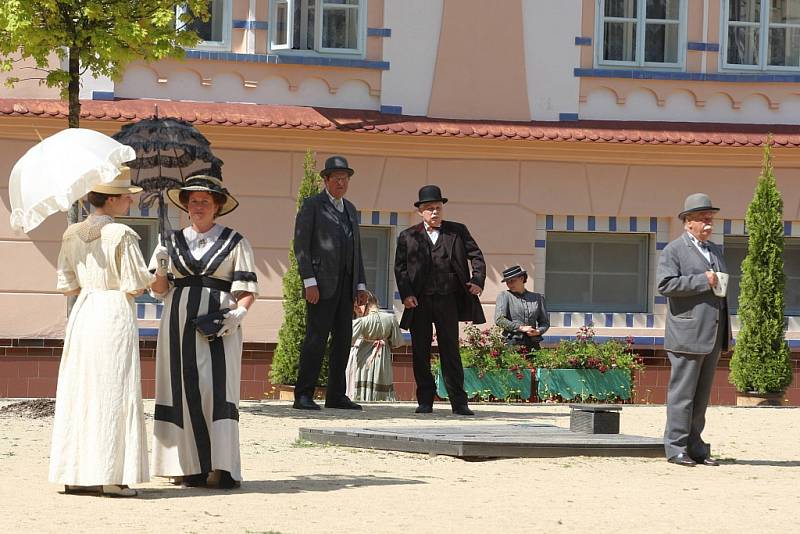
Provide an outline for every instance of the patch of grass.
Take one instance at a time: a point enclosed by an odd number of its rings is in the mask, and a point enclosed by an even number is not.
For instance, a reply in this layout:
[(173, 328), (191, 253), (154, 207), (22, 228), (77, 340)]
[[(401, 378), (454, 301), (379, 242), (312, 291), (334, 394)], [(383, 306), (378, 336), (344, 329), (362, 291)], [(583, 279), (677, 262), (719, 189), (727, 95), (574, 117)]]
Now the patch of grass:
[(297, 438), (291, 445), (291, 447), (296, 448), (310, 448), (322, 446), (312, 442), (301, 438)]

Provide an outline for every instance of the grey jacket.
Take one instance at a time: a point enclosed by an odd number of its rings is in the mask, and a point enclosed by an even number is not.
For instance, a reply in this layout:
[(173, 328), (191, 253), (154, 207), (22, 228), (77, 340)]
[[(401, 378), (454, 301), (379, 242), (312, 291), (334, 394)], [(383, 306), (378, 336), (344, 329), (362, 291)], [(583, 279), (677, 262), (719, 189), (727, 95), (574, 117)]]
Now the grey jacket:
[(656, 273), (658, 293), (668, 298), (665, 329), (664, 348), (668, 351), (687, 354), (709, 354), (713, 350), (720, 322), (721, 310), (728, 334), (724, 340), (722, 350), (728, 349), (731, 330), (727, 302), (727, 298), (715, 296), (704, 273), (709, 270), (727, 272), (721, 247), (709, 241), (711, 255), (714, 263), (713, 269), (688, 236), (685, 231), (681, 236), (669, 243), (662, 251)]
[[(302, 279), (316, 278), (320, 293), (320, 298), (324, 299), (331, 298), (337, 290), (340, 274), (340, 254), (345, 248), (345, 236), (339, 216), (327, 194), (324, 190), (318, 194), (310, 197), (305, 200), (297, 213), (293, 246), (298, 265), (299, 272)], [(366, 284), (360, 244), (360, 234), (356, 207), (344, 198), (344, 208), (349, 218), (353, 233), (353, 281), (351, 290), (354, 299), (358, 284)]]
[(496, 325), (503, 328), (506, 337), (524, 339), (525, 334), (516, 331), (520, 326), (527, 325), (538, 329), (541, 335), (531, 338), (535, 341), (541, 341), (544, 333), (549, 329), (550, 325), (548, 314), (546, 310), (544, 297), (540, 294), (526, 290), (522, 295), (515, 294), (509, 291), (502, 291), (497, 295), (494, 320)]

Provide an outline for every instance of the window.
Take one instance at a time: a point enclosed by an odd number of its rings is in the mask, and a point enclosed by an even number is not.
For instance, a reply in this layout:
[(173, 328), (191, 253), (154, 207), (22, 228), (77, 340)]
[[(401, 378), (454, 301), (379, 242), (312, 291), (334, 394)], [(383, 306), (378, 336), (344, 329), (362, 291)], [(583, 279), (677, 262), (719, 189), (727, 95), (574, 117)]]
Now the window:
[(685, 9), (686, 2), (682, 0), (599, 0), (599, 22), (598, 33), (599, 59), (602, 64), (626, 66), (679, 66), (683, 60), (683, 53)]
[[(211, 0), (208, 2), (210, 18), (206, 21), (196, 18), (187, 23), (186, 28), (194, 31), (199, 35), (202, 40), (194, 47), (198, 49), (215, 50), (230, 50), (231, 46), (231, 31), (232, 23), (231, 0)], [(183, 7), (178, 7), (178, 16), (188, 11)]]
[[(137, 217), (119, 218), (115, 221), (128, 226), (136, 232), (140, 237), (139, 246), (145, 261), (148, 262), (157, 244), (158, 234), (158, 218), (141, 218)], [(158, 302), (152, 297), (146, 292), (136, 298), (136, 302)]]
[(330, 53), (345, 53), (360, 54), (363, 50), (363, 44), (366, 33), (366, 0), (272, 0), (270, 50), (291, 50)]
[[(784, 293), (786, 315), (800, 315), (800, 238), (784, 238), (784, 271), (786, 278)], [(748, 238), (744, 236), (726, 236), (724, 243), (724, 254), (726, 266), (730, 274), (728, 288), (728, 303), (731, 313), (738, 313), (741, 276), (741, 269), (742, 263), (747, 253)]]
[(800, 68), (800, 0), (727, 0), (725, 18), (726, 22), (724, 63), (726, 67), (762, 69), (775, 68)]
[(381, 308), (392, 308), (392, 302), (389, 291), (389, 250), (390, 228), (384, 227), (369, 227), (362, 226), (360, 230), (362, 255), (364, 265), (367, 288), (377, 296)]
[(545, 285), (548, 308), (553, 311), (622, 312), (646, 312), (648, 305), (648, 255), (650, 244), (649, 234), (616, 234), (547, 232)]

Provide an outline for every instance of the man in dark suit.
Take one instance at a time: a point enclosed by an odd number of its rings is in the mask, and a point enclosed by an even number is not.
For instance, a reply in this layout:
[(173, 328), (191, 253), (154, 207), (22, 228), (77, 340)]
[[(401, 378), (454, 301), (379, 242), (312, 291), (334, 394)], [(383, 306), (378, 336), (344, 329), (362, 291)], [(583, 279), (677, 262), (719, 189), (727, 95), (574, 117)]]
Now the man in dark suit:
[(730, 327), (727, 300), (721, 288), (719, 279), (727, 274), (721, 247), (709, 241), (713, 228), (714, 213), (720, 208), (713, 207), (709, 195), (698, 193), (687, 196), (680, 217), (684, 222), (685, 232), (662, 250), (657, 269), (657, 290), (668, 299), (664, 343), (671, 365), (671, 371), (667, 399), (667, 420), (664, 437), (666, 457), (670, 463), (690, 467), (700, 464), (716, 466), (718, 462), (710, 456), (710, 446), (702, 440), (701, 434), (705, 425), (705, 417), (720, 351), (729, 349)]
[(361, 406), (351, 401), (345, 394), (346, 387), (345, 372), (351, 343), (353, 303), (365, 304), (366, 300), (366, 284), (360, 245), (359, 225), (355, 206), (343, 197), (347, 191), (353, 171), (344, 157), (334, 156), (327, 159), (321, 173), (326, 189), (304, 201), (296, 217), (294, 244), (294, 251), (304, 286), (307, 314), (306, 334), (301, 351), (293, 408), (319, 411), (320, 406), (313, 401), (314, 390), (321, 370), (325, 348), (329, 335), (331, 339), (328, 380), (325, 407), (360, 410)]
[(458, 321), (471, 321), (479, 324), (486, 322), (478, 297), (482, 291), (486, 275), (485, 264), (482, 253), (464, 224), (443, 220), (443, 207), (448, 198), (442, 198), (441, 189), (433, 184), (419, 189), (419, 200), (414, 204), (422, 218), (422, 222), (403, 231), (398, 238), (395, 266), (395, 272), (398, 289), (405, 308), (400, 325), (411, 332), (414, 374), (417, 386), (418, 413), (432, 413), (435, 384), (430, 365), (433, 324), (435, 325), (442, 371), (453, 413), (460, 415), (475, 415), (468, 407), (466, 393), (463, 388), (464, 374), (459, 352)]

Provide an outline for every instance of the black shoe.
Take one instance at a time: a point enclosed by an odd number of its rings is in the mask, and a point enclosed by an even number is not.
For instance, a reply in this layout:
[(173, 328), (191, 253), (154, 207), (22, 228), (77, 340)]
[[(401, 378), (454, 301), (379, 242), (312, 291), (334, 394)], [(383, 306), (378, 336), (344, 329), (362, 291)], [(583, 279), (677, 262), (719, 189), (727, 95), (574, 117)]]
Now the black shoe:
[(352, 401), (347, 397), (345, 396), (335, 401), (330, 401), (326, 400), (325, 404), (325, 408), (341, 409), (354, 410), (363, 410), (362, 406)]
[(220, 470), (220, 476), (218, 484), (218, 488), (223, 489), (231, 489), (240, 487), (240, 482), (233, 479), (229, 471)]
[(321, 408), (311, 397), (303, 395), (295, 399), (293, 404), (293, 408), (297, 409), (308, 410), (320, 410)]
[(452, 413), (456, 415), (471, 416), (475, 415), (473, 411), (469, 409), (467, 405), (452, 406)]
[(707, 466), (720, 466), (719, 462), (714, 458), (710, 456), (707, 456), (702, 458), (692, 458), (697, 464), (701, 464)]
[(415, 411), (415, 413), (422, 414), (427, 413), (431, 413), (433, 412), (433, 408), (431, 404), (420, 404)]
[(697, 462), (691, 458), (687, 453), (681, 453), (668, 459), (668, 462), (671, 463), (687, 467), (693, 467), (697, 465)]
[(195, 474), (183, 477), (182, 485), (185, 487), (203, 487), (207, 486), (208, 474), (202, 473), (198, 474)]

